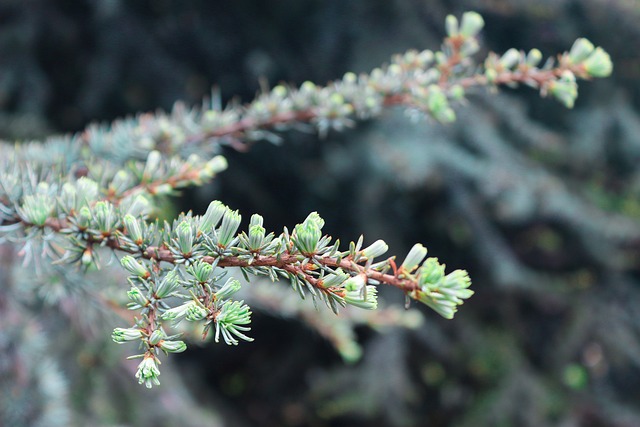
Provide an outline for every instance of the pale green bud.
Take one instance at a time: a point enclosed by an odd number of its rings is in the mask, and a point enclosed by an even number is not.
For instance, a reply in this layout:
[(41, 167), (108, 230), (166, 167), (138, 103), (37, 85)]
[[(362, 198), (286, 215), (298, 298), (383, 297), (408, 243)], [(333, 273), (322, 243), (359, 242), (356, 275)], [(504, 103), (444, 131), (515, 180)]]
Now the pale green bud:
[(187, 348), (187, 347), (184, 341), (176, 340), (175, 341), (171, 340), (164, 340), (159, 343), (159, 347), (163, 350), (169, 353), (177, 353), (184, 352)]
[(90, 248), (86, 248), (83, 252), (81, 259), (81, 261), (82, 265), (86, 266), (90, 266), (94, 263), (93, 250)]
[(218, 201), (212, 201), (209, 205), (204, 215), (200, 218), (199, 229), (204, 233), (209, 233), (212, 229), (216, 227), (224, 215), (227, 210), (227, 208), (222, 202)]
[(511, 69), (520, 62), (522, 56), (521, 52), (516, 49), (512, 48), (504, 53), (501, 57), (499, 61), (502, 66), (506, 69)]
[(105, 201), (100, 201), (95, 204), (93, 211), (94, 220), (98, 229), (99, 230), (104, 233), (109, 233), (113, 231), (118, 220), (118, 216), (116, 214), (114, 206), (110, 203)]
[(228, 168), (228, 163), (225, 157), (218, 155), (209, 160), (205, 165), (202, 173), (200, 178), (211, 178), (218, 174), (218, 173), (222, 172)]
[(227, 300), (222, 307), (215, 318), (216, 324), (215, 342), (219, 342), (219, 337), (221, 333), (227, 345), (238, 345), (238, 340), (234, 336), (247, 341), (254, 341), (243, 333), (251, 329), (245, 325), (250, 324), (250, 320), (251, 312), (248, 306), (241, 301), (231, 301)]
[(134, 309), (144, 307), (149, 303), (149, 301), (146, 296), (142, 293), (140, 289), (133, 285), (130, 290), (126, 292), (128, 298), (132, 303), (130, 309)]
[(456, 17), (452, 15), (447, 15), (445, 22), (446, 33), (448, 37), (453, 37), (457, 35), (458, 35), (458, 21)]
[(550, 94), (562, 103), (568, 108), (573, 108), (576, 99), (578, 95), (578, 89), (577, 84), (575, 80), (563, 79), (558, 80), (550, 82), (547, 89)]
[(83, 229), (87, 229), (91, 223), (92, 215), (90, 208), (86, 206), (83, 206), (79, 211), (76, 217), (76, 221), (79, 227)]
[(484, 25), (484, 21), (481, 15), (475, 12), (465, 12), (462, 16), (459, 32), (462, 36), (469, 37), (475, 37), (480, 31)]
[(357, 77), (355, 73), (351, 72), (347, 72), (343, 77), (343, 82), (347, 83), (348, 84), (353, 84), (357, 82)]
[(131, 255), (128, 255), (123, 257), (120, 261), (121, 265), (128, 271), (133, 274), (139, 277), (148, 277), (149, 273), (145, 266), (140, 263)]
[(195, 278), (199, 283), (203, 283), (208, 281), (213, 271), (213, 266), (210, 264), (203, 261), (198, 260), (192, 265), (187, 267), (187, 272)]
[(239, 226), (241, 221), (241, 216), (238, 211), (232, 211), (228, 208), (224, 216), (220, 227), (218, 233), (218, 243), (224, 247), (225, 247), (231, 243), (235, 237)]
[(262, 245), (264, 241), (266, 230), (262, 226), (263, 222), (263, 218), (258, 214), (254, 214), (251, 218), (249, 228), (249, 249), (254, 250), (258, 250)]
[(185, 312), (185, 317), (187, 321), (198, 321), (204, 319), (208, 314), (208, 310), (201, 306), (197, 304), (193, 303), (187, 307), (186, 314)]
[(159, 329), (157, 329), (152, 332), (148, 339), (150, 345), (154, 346), (156, 345), (167, 336), (166, 335), (165, 333)]
[(161, 159), (162, 161), (162, 156), (160, 152), (156, 150), (153, 150), (149, 152), (143, 173), (144, 179), (149, 180), (157, 171), (160, 165)]
[(120, 343), (118, 344), (124, 343), (130, 341), (139, 340), (142, 336), (141, 330), (134, 328), (114, 328), (112, 335), (112, 340), (116, 343)]
[(360, 274), (355, 276), (350, 277), (347, 281), (345, 281), (343, 285), (345, 290), (348, 292), (361, 291), (365, 285), (367, 281), (367, 279), (365, 275)]
[(273, 95), (278, 98), (282, 98), (286, 97), (288, 91), (286, 87), (282, 85), (276, 85), (272, 90), (272, 95)]
[(569, 53), (569, 57), (572, 63), (576, 64), (580, 63), (585, 60), (591, 55), (595, 48), (591, 42), (585, 38), (578, 38), (574, 43)]
[(423, 260), (427, 254), (427, 248), (420, 244), (415, 244), (410, 251), (402, 264), (400, 268), (406, 272), (410, 273), (414, 271)]
[(89, 178), (85, 177), (81, 177), (76, 181), (75, 185), (77, 192), (78, 203), (79, 202), (83, 204), (90, 204), (98, 199), (99, 193), (98, 183)]
[(322, 232), (321, 230), (324, 224), (324, 220), (315, 212), (311, 212), (302, 224), (295, 225), (295, 243), (297, 248), (302, 252), (308, 254), (314, 253), (322, 236)]
[(175, 231), (176, 236), (179, 250), (184, 255), (191, 254), (193, 247), (194, 234), (191, 225), (189, 221), (185, 220), (178, 224)]
[(123, 170), (119, 170), (115, 175), (109, 186), (116, 194), (120, 194), (127, 190), (131, 185), (132, 180), (130, 175), (128, 171)]
[(474, 292), (469, 289), (471, 282), (466, 271), (462, 270), (455, 270), (440, 280), (435, 284), (426, 284), (419, 289), (412, 291), (409, 296), (423, 303), (433, 309), (442, 316), (448, 319), (453, 318), (458, 306), (464, 302), (464, 300), (472, 296)]
[(586, 71), (593, 77), (606, 77), (610, 75), (612, 71), (613, 67), (612, 62), (608, 53), (598, 46), (594, 51), (583, 63)]
[(239, 290), (240, 290), (241, 286), (240, 282), (234, 278), (229, 278), (226, 282), (215, 294), (216, 298), (221, 299), (226, 299), (228, 298)]
[(141, 228), (138, 220), (131, 214), (128, 214), (124, 216), (123, 222), (129, 237), (132, 240), (138, 245), (143, 244), (143, 237)]
[(39, 194), (35, 195), (28, 195), (24, 197), (23, 203), (19, 211), (20, 215), (26, 222), (40, 227), (44, 226), (47, 220), (54, 210), (55, 204), (51, 198), (43, 194)]
[(146, 354), (144, 358), (139, 365), (135, 377), (139, 380), (139, 384), (144, 384), (148, 388), (152, 388), (153, 385), (159, 385), (160, 383), (158, 377), (161, 374), (157, 366), (157, 363), (154, 357)]
[(437, 258), (427, 258), (419, 269), (417, 273), (419, 277), (419, 282), (422, 284), (435, 284), (439, 282), (444, 276), (445, 266), (439, 263)]
[(527, 65), (532, 67), (536, 67), (540, 62), (542, 59), (542, 54), (540, 50), (533, 48), (535, 49), (531, 49), (527, 55), (526, 60), (525, 60)]
[(156, 283), (155, 296), (156, 298), (161, 299), (169, 296), (177, 290), (180, 286), (180, 282), (178, 273), (176, 269), (170, 271), (166, 274)]
[(300, 90), (301, 92), (312, 93), (316, 91), (317, 87), (313, 82), (309, 81), (304, 81), (300, 87)]
[(187, 313), (187, 311), (193, 306), (197, 304), (193, 301), (189, 301), (184, 303), (179, 306), (166, 310), (162, 313), (161, 318), (164, 320), (172, 320), (176, 322), (180, 321)]
[(382, 255), (388, 251), (388, 245), (382, 240), (378, 240), (366, 248), (362, 250), (362, 255), (368, 259), (372, 259)]

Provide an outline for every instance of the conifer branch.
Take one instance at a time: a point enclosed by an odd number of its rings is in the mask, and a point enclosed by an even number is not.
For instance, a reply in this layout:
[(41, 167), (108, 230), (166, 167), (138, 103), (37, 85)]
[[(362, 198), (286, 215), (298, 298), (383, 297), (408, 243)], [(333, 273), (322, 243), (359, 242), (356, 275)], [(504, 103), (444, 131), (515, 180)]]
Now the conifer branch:
[(427, 305), (445, 318), (452, 318), (459, 306), (472, 295), (469, 276), (463, 269), (445, 274), (445, 266), (427, 255), (426, 247), (415, 244), (399, 267), (393, 257), (381, 258), (389, 248), (381, 239), (363, 248), (363, 236), (346, 250), (322, 232), (324, 221), (315, 211), (290, 232), (266, 233), (261, 215), (252, 215), (247, 230), (240, 233), (241, 215), (215, 200), (203, 215), (182, 214), (171, 223), (149, 222), (157, 195), (173, 195), (180, 189), (206, 183), (228, 167), (220, 152), (222, 144), (241, 150), (258, 140), (279, 141), (279, 133), (292, 129), (313, 129), (322, 136), (331, 130), (340, 131), (358, 121), (379, 116), (385, 108), (400, 106), (408, 112), (446, 123), (456, 120), (452, 105), (465, 99), (468, 89), (526, 84), (572, 108), (577, 96), (577, 80), (608, 76), (613, 68), (608, 54), (585, 39), (578, 39), (569, 51), (539, 66), (543, 57), (536, 48), (526, 53), (512, 48), (501, 56), (490, 53), (481, 67), (473, 58), (480, 49), (476, 37), (484, 22), (478, 13), (465, 13), (460, 22), (452, 15), (446, 19), (447, 36), (440, 51), (411, 51), (394, 56), (390, 64), (366, 74), (349, 73), (323, 88), (306, 81), (298, 89), (280, 84), (244, 106), (230, 105), (223, 109), (218, 98), (199, 109), (188, 109), (178, 103), (171, 113), (145, 114), (104, 126), (92, 125), (79, 135), (51, 138), (40, 144), (0, 145), (0, 240), (20, 244), (26, 260), (44, 258), (86, 269), (98, 265), (100, 248), (123, 253), (121, 265), (129, 274), (128, 307), (139, 314), (132, 326), (113, 330), (114, 342), (139, 341), (142, 351), (133, 357), (142, 359), (135, 377), (147, 387), (159, 384), (159, 354), (185, 351), (186, 347), (179, 334), (166, 333), (183, 320), (201, 325), (203, 337), (209, 333), (233, 346), (249, 338), (251, 309), (233, 296), (241, 286), (237, 279), (225, 275), (234, 268), (244, 275), (268, 276), (273, 282), (284, 278), (300, 296), (322, 301), (335, 312), (347, 305), (368, 309), (377, 308), (377, 285), (388, 285), (400, 289), (407, 297)]

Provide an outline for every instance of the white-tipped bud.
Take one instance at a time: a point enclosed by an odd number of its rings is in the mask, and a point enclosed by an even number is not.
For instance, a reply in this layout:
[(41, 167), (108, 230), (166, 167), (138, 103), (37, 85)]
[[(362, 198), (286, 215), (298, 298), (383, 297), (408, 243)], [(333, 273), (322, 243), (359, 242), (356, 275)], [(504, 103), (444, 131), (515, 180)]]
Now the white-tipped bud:
[(484, 25), (484, 21), (481, 15), (475, 12), (467, 12), (462, 15), (462, 17), (459, 31), (460, 35), (467, 37), (475, 37), (482, 29)]
[(591, 55), (595, 48), (595, 47), (590, 41), (585, 38), (578, 38), (574, 43), (569, 53), (569, 57), (572, 63), (576, 64), (580, 63), (585, 60)]
[(573, 80), (563, 78), (558, 80), (550, 82), (547, 87), (547, 91), (554, 97), (562, 103), (568, 108), (573, 108), (578, 95), (578, 90), (577, 83)]
[(372, 259), (382, 255), (388, 251), (388, 245), (382, 240), (378, 240), (366, 248), (362, 250), (362, 255), (368, 259)]
[(156, 286), (155, 293), (155, 297), (159, 299), (165, 298), (169, 296), (175, 292), (180, 286), (179, 273), (174, 269), (164, 275), (161, 279), (157, 281)]
[(193, 247), (194, 234), (191, 225), (189, 221), (185, 220), (180, 223), (176, 228), (175, 232), (178, 245), (180, 252), (184, 255), (191, 254)]
[(208, 281), (213, 271), (213, 266), (210, 264), (200, 260), (197, 260), (196, 262), (186, 268), (187, 272), (196, 279), (199, 283), (203, 283)]
[(142, 232), (139, 221), (131, 214), (126, 214), (123, 220), (124, 225), (129, 238), (138, 245), (143, 244), (143, 237)]
[(184, 352), (187, 348), (187, 347), (184, 341), (176, 340), (177, 341), (169, 340), (164, 340), (159, 343), (159, 347), (164, 351), (170, 353), (177, 353)]
[(591, 55), (585, 60), (584, 65), (586, 70), (591, 76), (596, 77), (606, 77), (610, 75), (613, 69), (613, 65), (609, 54), (599, 47), (597, 47)]
[(228, 162), (224, 156), (218, 155), (209, 160), (205, 165), (203, 172), (203, 176), (200, 178), (210, 178), (227, 169), (228, 167)]
[(502, 66), (506, 69), (511, 69), (517, 65), (520, 61), (522, 59), (522, 55), (520, 51), (514, 48), (511, 48), (505, 52), (502, 56), (499, 61)]
[(426, 256), (427, 254), (427, 248), (420, 244), (415, 244), (410, 251), (402, 264), (400, 268), (406, 272), (410, 273), (414, 271)]
[(357, 76), (355, 73), (351, 72), (347, 72), (343, 77), (343, 82), (349, 84), (353, 84), (357, 82)]
[(357, 291), (361, 291), (366, 284), (367, 280), (366, 275), (360, 274), (349, 278), (349, 279), (344, 282), (344, 289), (348, 292)]
[(199, 305), (194, 303), (189, 306), (186, 311), (185, 316), (187, 321), (198, 321), (204, 319), (208, 315), (208, 311), (203, 307)]
[(139, 262), (131, 255), (128, 255), (123, 257), (120, 261), (121, 265), (128, 271), (133, 274), (139, 277), (148, 277), (149, 273), (145, 266)]
[(241, 221), (241, 216), (238, 211), (232, 211), (228, 208), (222, 220), (220, 228), (218, 232), (218, 243), (225, 247), (231, 243), (235, 237), (239, 226)]
[(83, 252), (81, 259), (81, 261), (82, 265), (86, 266), (90, 266), (93, 264), (94, 260), (94, 254), (92, 249), (90, 248), (86, 248)]
[(222, 202), (218, 201), (212, 201), (209, 205), (205, 214), (201, 217), (199, 225), (199, 230), (205, 233), (209, 233), (212, 229), (216, 227), (224, 215), (227, 210), (227, 208)]
[(82, 229), (87, 229), (91, 223), (92, 218), (92, 214), (90, 208), (86, 206), (83, 206), (78, 212), (78, 213), (76, 217), (76, 222), (78, 226)]
[(123, 170), (119, 170), (115, 175), (109, 186), (109, 188), (115, 192), (116, 194), (120, 194), (130, 188), (132, 182), (132, 178), (129, 172)]
[(136, 328), (114, 328), (112, 335), (112, 339), (115, 343), (119, 343), (119, 344), (140, 339), (142, 336), (141, 330)]
[(527, 55), (526, 60), (525, 60), (527, 65), (531, 67), (535, 67), (539, 64), (542, 59), (542, 54), (540, 50), (533, 48), (535, 49), (531, 49)]
[(159, 385), (160, 383), (158, 377), (160, 374), (155, 358), (152, 356), (145, 355), (144, 359), (142, 361), (139, 365), (135, 377), (139, 379), (139, 384), (144, 384), (147, 388), (151, 388), (154, 385)]
[(239, 290), (240, 290), (241, 286), (240, 282), (234, 278), (230, 278), (215, 294), (216, 298), (221, 299), (226, 299), (228, 298)]
[(248, 235), (249, 239), (249, 249), (254, 250), (258, 250), (263, 244), (265, 236), (266, 231), (262, 225), (263, 223), (263, 217), (257, 214), (253, 214), (251, 218), (249, 227), (249, 231)]
[(439, 263), (437, 258), (427, 258), (418, 271), (418, 277), (419, 283), (423, 285), (434, 284), (438, 283), (444, 276), (445, 266)]
[(456, 17), (452, 15), (448, 15), (445, 20), (445, 26), (446, 32), (448, 37), (454, 37), (458, 35), (458, 21)]
[(146, 296), (142, 293), (140, 289), (133, 285), (129, 291), (127, 291), (127, 295), (128, 299), (132, 302), (130, 308), (131, 309), (135, 309), (139, 308), (144, 307), (149, 303), (149, 301)]
[(147, 158), (147, 161), (145, 165), (145, 168), (143, 172), (143, 179), (148, 180), (156, 173), (159, 167), (161, 160), (162, 160), (162, 156), (160, 152), (156, 150), (151, 150)]
[(148, 339), (149, 343), (149, 344), (154, 346), (156, 345), (162, 340), (166, 337), (166, 335), (162, 330), (158, 329), (152, 332)]
[(321, 230), (324, 224), (324, 220), (315, 212), (311, 212), (302, 224), (295, 225), (295, 242), (296, 246), (301, 252), (309, 254), (314, 253), (322, 236), (322, 232)]

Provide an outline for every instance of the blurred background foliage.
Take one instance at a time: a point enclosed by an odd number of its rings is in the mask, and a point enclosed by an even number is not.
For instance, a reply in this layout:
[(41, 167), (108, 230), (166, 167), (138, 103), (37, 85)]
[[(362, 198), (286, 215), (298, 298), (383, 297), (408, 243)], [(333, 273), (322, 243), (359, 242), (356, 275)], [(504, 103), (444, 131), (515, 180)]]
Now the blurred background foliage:
[[(571, 111), (526, 89), (471, 94), (471, 103), (458, 109), (458, 122), (447, 127), (427, 121), (415, 124), (392, 110), (381, 119), (323, 139), (305, 133), (288, 133), (282, 146), (259, 143), (247, 153), (226, 152), (231, 167), (208, 187), (186, 192), (175, 209), (201, 211), (215, 197), (246, 214), (262, 213), (268, 230), (294, 225), (315, 209), (327, 220), (326, 232), (344, 241), (361, 235), (387, 240), (393, 253), (406, 252), (414, 242), (422, 242), (450, 268), (469, 269), (476, 293), (450, 322), (424, 310), (424, 323), (417, 329), (379, 333), (362, 326), (356, 330), (365, 355), (357, 364), (345, 364), (333, 347), (307, 326), (264, 308), (255, 313), (252, 335), (256, 342), (233, 348), (207, 343), (167, 362), (173, 369), (163, 369), (163, 386), (150, 391), (136, 384), (119, 348), (107, 341), (114, 315), (95, 309), (90, 322), (77, 301), (109, 277), (94, 275), (82, 280), (62, 270), (48, 282), (66, 283), (67, 303), (36, 306), (38, 316), (25, 323), (7, 298), (7, 286), (0, 297), (0, 412), (4, 425), (462, 426), (640, 426), (640, 78), (640, 3), (636, 0), (303, 0), (214, 2), (205, 0), (0, 0), (0, 136), (6, 140), (40, 139), (51, 134), (79, 131), (91, 121), (109, 121), (129, 114), (170, 108), (177, 99), (196, 105), (217, 85), (224, 100), (249, 101), (262, 82), (300, 84), (306, 79), (322, 84), (349, 71), (367, 71), (408, 48), (437, 48), (444, 34), (444, 16), (474, 9), (485, 17), (484, 47), (496, 51), (538, 48), (547, 56), (569, 49), (576, 38), (585, 36), (611, 53), (615, 71), (611, 78), (581, 84), (577, 106)], [(2, 283), (17, 282), (21, 293), (35, 292), (33, 274), (11, 276), (9, 265), (1, 265)], [(382, 292), (388, 302), (403, 305), (402, 294)]]

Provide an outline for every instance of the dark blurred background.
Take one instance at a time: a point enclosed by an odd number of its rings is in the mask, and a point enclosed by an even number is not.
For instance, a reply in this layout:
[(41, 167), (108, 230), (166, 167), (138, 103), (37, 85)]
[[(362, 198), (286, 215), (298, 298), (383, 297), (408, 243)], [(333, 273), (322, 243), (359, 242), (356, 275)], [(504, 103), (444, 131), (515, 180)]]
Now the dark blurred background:
[[(580, 96), (573, 111), (526, 88), (490, 94), (478, 89), (458, 111), (458, 122), (447, 127), (428, 121), (413, 123), (400, 112), (389, 111), (380, 119), (323, 139), (299, 132), (287, 133), (281, 146), (260, 142), (247, 153), (225, 151), (231, 167), (209, 187), (186, 192), (177, 202), (178, 209), (199, 212), (215, 197), (248, 215), (253, 211), (263, 214), (268, 230), (294, 225), (315, 209), (327, 220), (326, 232), (346, 242), (363, 234), (370, 240), (386, 239), (393, 253), (403, 254), (416, 242), (422, 242), (450, 268), (468, 268), (476, 293), (450, 322), (425, 309), (421, 328), (380, 334), (364, 327), (356, 329), (365, 354), (360, 362), (347, 366), (331, 346), (305, 325), (263, 311), (254, 314), (253, 343), (231, 348), (210, 343), (174, 358), (175, 372), (185, 379), (168, 395), (172, 374), (163, 372), (163, 392), (139, 387), (131, 375), (99, 357), (111, 344), (72, 344), (59, 354), (60, 377), (68, 398), (51, 404), (67, 405), (71, 425), (385, 426), (551, 426), (640, 427), (640, 84), (640, 2), (633, 0), (290, 0), (272, 1), (0, 0), (0, 137), (13, 142), (78, 131), (93, 121), (106, 121), (141, 112), (170, 109), (177, 99), (196, 106), (217, 86), (224, 100), (250, 101), (260, 87), (260, 82), (299, 84), (308, 79), (321, 85), (350, 71), (366, 72), (406, 49), (438, 48), (444, 33), (444, 16), (474, 9), (486, 19), (482, 52), (538, 48), (546, 57), (569, 49), (576, 38), (585, 37), (609, 51), (615, 67), (612, 78), (580, 83)], [(150, 401), (177, 417), (143, 411)], [(403, 305), (402, 294), (382, 292), (389, 303)], [(87, 377), (72, 372), (78, 365)], [(28, 410), (39, 411), (32, 399)]]

